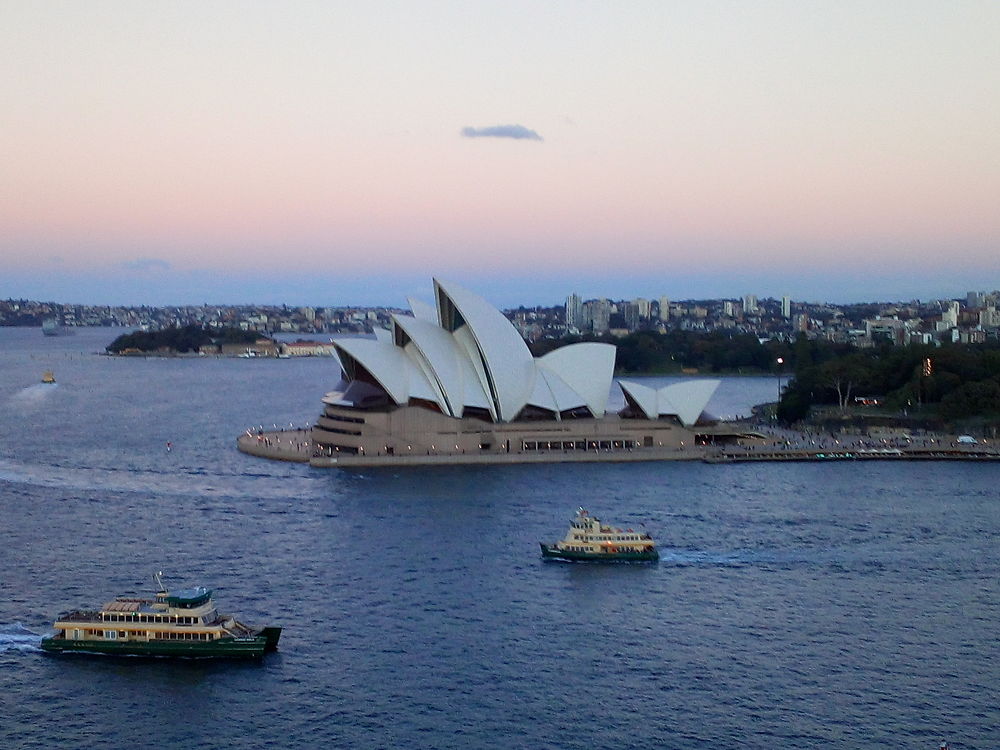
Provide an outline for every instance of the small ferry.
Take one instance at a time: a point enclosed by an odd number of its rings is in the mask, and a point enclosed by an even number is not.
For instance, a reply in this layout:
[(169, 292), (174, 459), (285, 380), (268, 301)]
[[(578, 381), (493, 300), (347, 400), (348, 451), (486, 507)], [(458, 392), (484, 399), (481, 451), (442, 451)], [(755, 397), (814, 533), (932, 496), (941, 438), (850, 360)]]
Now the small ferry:
[(655, 543), (648, 533), (631, 529), (623, 529), (607, 525), (584, 509), (580, 507), (571, 521), (566, 535), (563, 539), (552, 544), (540, 543), (543, 558), (570, 561), (633, 562), (656, 562), (659, 558)]
[(201, 587), (170, 592), (165, 590), (158, 574), (153, 577), (160, 588), (153, 599), (120, 596), (97, 610), (77, 610), (61, 614), (54, 623), (55, 635), (41, 639), (41, 649), (53, 653), (76, 652), (123, 655), (189, 657), (262, 657), (265, 653), (276, 649), (281, 633), (281, 627), (254, 628), (239, 621), (230, 615), (220, 614), (213, 603), (211, 590)]
[(43, 335), (48, 336), (68, 335), (74, 333), (73, 328), (63, 325), (58, 318), (48, 318), (44, 320), (43, 319), (42, 328)]
[(46, 370), (43, 374), (41, 380), (42, 384), (55, 384), (56, 380), (54, 374), (51, 370)]

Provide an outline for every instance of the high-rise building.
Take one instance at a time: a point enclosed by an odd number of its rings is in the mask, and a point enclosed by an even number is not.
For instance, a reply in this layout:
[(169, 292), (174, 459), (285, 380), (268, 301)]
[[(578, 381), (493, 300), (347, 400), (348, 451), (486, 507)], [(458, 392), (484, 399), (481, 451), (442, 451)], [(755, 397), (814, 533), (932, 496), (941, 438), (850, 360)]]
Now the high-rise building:
[(625, 327), (630, 331), (634, 331), (638, 329), (641, 313), (640, 308), (637, 302), (623, 304), (623, 311), (625, 322)]
[(744, 314), (749, 315), (757, 313), (758, 309), (758, 303), (756, 295), (747, 295), (743, 297), (743, 306)]
[(661, 296), (659, 299), (659, 319), (665, 321), (670, 319), (670, 298)]
[(608, 331), (611, 312), (611, 303), (605, 298), (596, 300), (589, 300), (583, 304), (583, 327), (591, 330), (596, 333)]
[(786, 319), (790, 319), (791, 315), (791, 301), (789, 296), (783, 296), (781, 302), (782, 316)]
[(960, 306), (958, 301), (949, 301), (945, 310), (942, 315), (942, 323), (943, 327), (952, 328), (956, 328), (958, 325), (958, 318)]
[(565, 310), (565, 322), (567, 327), (573, 327), (579, 329), (583, 328), (583, 311), (581, 299), (578, 294), (572, 293), (566, 297)]
[(634, 301), (640, 319), (648, 319), (650, 316), (650, 304), (649, 300), (642, 298), (636, 298)]
[(967, 308), (972, 309), (979, 309), (985, 306), (985, 299), (987, 295), (985, 291), (969, 291), (967, 294)]

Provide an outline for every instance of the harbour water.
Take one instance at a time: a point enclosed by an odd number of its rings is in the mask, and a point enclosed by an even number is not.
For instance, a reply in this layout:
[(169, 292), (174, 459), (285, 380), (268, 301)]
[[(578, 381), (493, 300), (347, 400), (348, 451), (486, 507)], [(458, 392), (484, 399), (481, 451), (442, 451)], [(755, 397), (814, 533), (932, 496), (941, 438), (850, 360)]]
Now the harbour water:
[[(329, 360), (139, 359), (95, 356), (118, 332), (84, 328), (74, 337), (43, 337), (38, 329), (0, 329), (0, 748), (108, 746), (442, 748), (936, 748), (946, 739), (952, 749), (1000, 747), (1000, 643), (996, 636), (1000, 571), (1000, 465), (908, 462), (714, 465), (684, 462), (343, 471), (259, 460), (236, 452), (233, 438), (248, 426), (309, 423), (336, 377)], [(36, 644), (60, 610), (102, 603), (116, 593), (149, 593), (157, 569), (174, 585), (208, 585), (222, 609), (285, 627), (278, 653), (252, 664), (44, 655)], [(660, 542), (661, 562), (654, 566), (602, 566), (544, 563), (537, 542), (559, 538), (579, 505), (623, 525), (643, 525)], [(774, 380), (724, 382), (713, 411), (726, 415), (773, 396)], [(57, 385), (40, 384), (43, 371), (53, 370)]]

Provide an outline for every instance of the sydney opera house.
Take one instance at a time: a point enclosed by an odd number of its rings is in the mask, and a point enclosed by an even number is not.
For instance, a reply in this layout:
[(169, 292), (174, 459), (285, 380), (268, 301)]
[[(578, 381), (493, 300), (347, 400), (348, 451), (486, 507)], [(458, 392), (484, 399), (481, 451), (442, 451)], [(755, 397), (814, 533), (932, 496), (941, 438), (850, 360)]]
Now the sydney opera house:
[(633, 382), (619, 381), (625, 406), (616, 413), (608, 413), (615, 361), (615, 346), (602, 343), (576, 343), (535, 358), (517, 330), (503, 314), (479, 296), (455, 284), (434, 279), (434, 306), (410, 299), (412, 315), (395, 315), (389, 331), (379, 331), (375, 339), (339, 339), (334, 342), (340, 365), (340, 382), (323, 399), (323, 412), (311, 430), (312, 466), (342, 466), (393, 463), (480, 463), (664, 459), (693, 447), (698, 439), (704, 408), (718, 385), (718, 380), (687, 381), (657, 389)]

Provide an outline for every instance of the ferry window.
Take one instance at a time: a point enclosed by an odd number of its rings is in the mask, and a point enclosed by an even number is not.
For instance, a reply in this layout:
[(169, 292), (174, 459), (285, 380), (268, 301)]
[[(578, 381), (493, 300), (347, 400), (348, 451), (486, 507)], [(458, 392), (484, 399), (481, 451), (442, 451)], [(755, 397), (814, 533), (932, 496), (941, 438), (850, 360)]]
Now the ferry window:
[(586, 441), (580, 440), (579, 440), (575, 442), (575, 449), (578, 450), (585, 450), (586, 448)]

